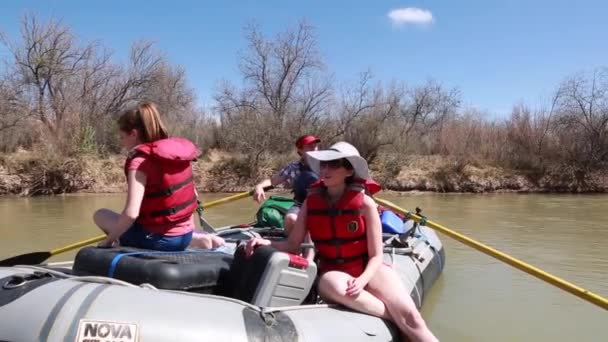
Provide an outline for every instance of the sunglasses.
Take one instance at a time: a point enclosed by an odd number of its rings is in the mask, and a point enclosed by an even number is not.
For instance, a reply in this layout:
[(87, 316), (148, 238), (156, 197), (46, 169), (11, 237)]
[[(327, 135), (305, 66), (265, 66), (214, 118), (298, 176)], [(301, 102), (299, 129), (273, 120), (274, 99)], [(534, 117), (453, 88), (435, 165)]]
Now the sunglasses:
[(343, 159), (335, 159), (337, 160), (324, 161), (320, 161), (320, 168), (329, 167), (327, 168), (333, 169), (337, 169), (345, 165), (343, 161)]

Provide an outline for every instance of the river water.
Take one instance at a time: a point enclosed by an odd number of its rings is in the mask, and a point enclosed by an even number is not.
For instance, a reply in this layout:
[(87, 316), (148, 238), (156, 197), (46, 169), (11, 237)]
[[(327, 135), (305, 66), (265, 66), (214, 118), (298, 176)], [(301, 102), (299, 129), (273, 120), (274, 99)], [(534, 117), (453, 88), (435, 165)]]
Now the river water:
[[(608, 195), (488, 194), (484, 195), (392, 194), (383, 197), (409, 210), (419, 206), (429, 219), (491, 246), (595, 293), (608, 298)], [(424, 304), (422, 312), (430, 327), (442, 341), (608, 341), (608, 312), (544, 282), (440, 234), (446, 250), (446, 268)], [(106, 207), (121, 210), (125, 196), (121, 194), (109, 195), (82, 194), (56, 197), (21, 198), (0, 197), (0, 259), (25, 252), (50, 250), (100, 234), (90, 219), (95, 208)], [(209, 222), (217, 226), (251, 222), (257, 206), (250, 198), (207, 209), (206, 216)], [(75, 251), (55, 256), (50, 261), (68, 260), (74, 257)], [(229, 194), (203, 194), (203, 202), (223, 197)]]

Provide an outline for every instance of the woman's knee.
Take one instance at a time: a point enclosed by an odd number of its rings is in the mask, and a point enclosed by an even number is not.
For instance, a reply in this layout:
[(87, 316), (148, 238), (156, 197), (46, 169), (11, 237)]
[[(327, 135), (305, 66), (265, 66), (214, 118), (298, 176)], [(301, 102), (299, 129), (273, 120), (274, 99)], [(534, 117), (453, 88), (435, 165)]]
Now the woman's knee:
[(289, 213), (285, 216), (285, 220), (286, 224), (295, 224), (295, 223), (297, 219), (297, 214), (293, 213)]
[(111, 221), (115, 221), (117, 218), (118, 214), (111, 210), (104, 208), (95, 211), (93, 215), (93, 220), (96, 225), (100, 228), (105, 231), (107, 227)]
[(318, 288), (320, 295), (326, 299), (330, 299), (335, 300), (346, 295), (347, 283), (347, 279), (338, 272), (328, 272), (320, 277), (318, 284)]
[(286, 213), (284, 220), (285, 224), (284, 224), (287, 234), (289, 234), (293, 227), (294, 227), (297, 220), (297, 214), (293, 213), (288, 213), (287, 215)]
[(97, 223), (99, 222), (101, 216), (104, 216), (104, 211), (108, 210), (104, 208), (101, 209), (99, 209), (94, 212), (93, 217), (94, 222)]
[(93, 217), (94, 222), (99, 226), (101, 222), (105, 221), (104, 220), (108, 215), (108, 213), (110, 210), (103, 208), (101, 209), (99, 209), (94, 212)]

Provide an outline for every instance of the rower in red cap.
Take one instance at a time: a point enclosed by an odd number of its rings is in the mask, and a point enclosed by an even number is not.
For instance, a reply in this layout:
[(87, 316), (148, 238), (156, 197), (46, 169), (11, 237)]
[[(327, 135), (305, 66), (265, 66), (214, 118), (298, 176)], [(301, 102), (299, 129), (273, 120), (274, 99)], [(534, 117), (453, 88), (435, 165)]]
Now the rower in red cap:
[(284, 220), (285, 228), (287, 235), (291, 231), (295, 223), (302, 203), (306, 197), (306, 190), (308, 186), (318, 180), (318, 176), (310, 170), (305, 157), (307, 152), (318, 150), (318, 146), (321, 140), (313, 135), (303, 135), (296, 140), (295, 145), (300, 159), (289, 164), (271, 177), (262, 181), (255, 186), (253, 197), (259, 204), (266, 199), (264, 191), (265, 187), (285, 184), (287, 188), (292, 188), (294, 192), (294, 199), (295, 203), (286, 214)]

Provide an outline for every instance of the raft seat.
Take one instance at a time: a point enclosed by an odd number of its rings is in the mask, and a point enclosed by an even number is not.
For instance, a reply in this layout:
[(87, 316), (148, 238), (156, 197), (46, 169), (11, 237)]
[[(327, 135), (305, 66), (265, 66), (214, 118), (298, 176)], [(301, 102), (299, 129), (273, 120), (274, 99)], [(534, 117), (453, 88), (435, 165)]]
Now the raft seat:
[(178, 252), (164, 252), (125, 247), (111, 248), (85, 247), (79, 251), (75, 258), (73, 268), (74, 274), (84, 276), (92, 275), (109, 277), (121, 280), (137, 285), (148, 283), (160, 289), (181, 290), (202, 293), (215, 293), (222, 288), (221, 284), (228, 275), (233, 258), (231, 254), (216, 251), (200, 250), (189, 250)]
[(235, 253), (230, 272), (230, 279), (227, 283), (229, 287), (227, 295), (261, 307), (279, 307), (300, 305), (307, 297), (315, 281), (317, 270), (315, 263), (309, 263), (304, 257), (278, 251), (270, 246), (261, 246), (256, 249), (253, 255), (249, 259), (245, 255), (243, 247), (239, 247)]

